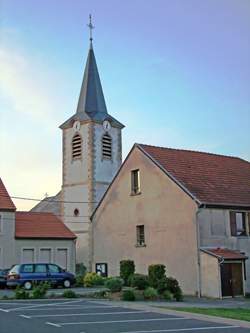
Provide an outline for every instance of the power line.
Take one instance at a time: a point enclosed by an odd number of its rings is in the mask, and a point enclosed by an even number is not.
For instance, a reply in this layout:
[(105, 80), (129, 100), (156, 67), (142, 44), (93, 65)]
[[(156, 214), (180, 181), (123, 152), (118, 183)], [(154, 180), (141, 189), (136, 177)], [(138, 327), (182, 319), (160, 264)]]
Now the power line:
[(97, 203), (99, 202), (83, 201), (72, 201), (56, 200), (49, 198), (38, 199), (34, 198), (26, 197), (12, 196), (1, 194), (0, 193), (0, 197), (5, 197), (14, 199), (23, 200), (34, 201), (41, 202), (43, 201), (61, 203), (77, 203), (79, 204), (84, 203), (88, 204), (89, 203)]

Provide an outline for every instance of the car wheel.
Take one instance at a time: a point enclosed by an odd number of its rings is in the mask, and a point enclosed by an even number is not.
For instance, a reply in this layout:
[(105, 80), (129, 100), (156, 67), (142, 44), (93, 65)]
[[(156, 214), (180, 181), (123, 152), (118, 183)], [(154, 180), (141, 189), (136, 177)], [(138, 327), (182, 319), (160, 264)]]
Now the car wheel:
[(67, 280), (64, 280), (63, 284), (64, 288), (70, 288), (71, 284), (70, 280), (66, 279)]
[(32, 288), (32, 283), (30, 281), (26, 281), (24, 284), (24, 289), (27, 290), (31, 290)]

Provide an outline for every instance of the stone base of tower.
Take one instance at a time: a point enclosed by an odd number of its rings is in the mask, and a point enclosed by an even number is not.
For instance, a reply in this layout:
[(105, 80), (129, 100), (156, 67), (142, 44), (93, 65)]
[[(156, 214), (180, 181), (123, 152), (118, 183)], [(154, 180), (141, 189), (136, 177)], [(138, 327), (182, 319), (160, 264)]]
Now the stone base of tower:
[(92, 266), (91, 268), (90, 251), (90, 244), (89, 233), (87, 232), (83, 232), (85, 233), (76, 233), (77, 237), (76, 246), (76, 263), (78, 264), (83, 263), (86, 267), (88, 271), (91, 271)]

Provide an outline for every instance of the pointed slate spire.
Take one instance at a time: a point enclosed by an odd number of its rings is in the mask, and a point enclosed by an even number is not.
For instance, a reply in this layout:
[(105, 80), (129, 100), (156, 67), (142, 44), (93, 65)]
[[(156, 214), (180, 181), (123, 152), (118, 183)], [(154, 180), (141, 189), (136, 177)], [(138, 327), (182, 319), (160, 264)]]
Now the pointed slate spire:
[(124, 125), (108, 114), (98, 70), (94, 53), (93, 46), (92, 30), (94, 29), (91, 19), (91, 15), (90, 14), (88, 26), (90, 30), (90, 45), (81, 88), (76, 113), (72, 116), (60, 126), (61, 130), (72, 126), (73, 122), (77, 120), (82, 121), (87, 121), (92, 120), (100, 123), (107, 119), (109, 120), (114, 127), (123, 128)]
[(97, 66), (93, 48), (91, 39), (90, 46), (88, 56), (85, 68), (83, 80), (80, 93), (77, 109), (77, 114), (85, 112), (89, 114), (98, 113), (106, 113), (107, 115), (107, 110), (103, 92)]

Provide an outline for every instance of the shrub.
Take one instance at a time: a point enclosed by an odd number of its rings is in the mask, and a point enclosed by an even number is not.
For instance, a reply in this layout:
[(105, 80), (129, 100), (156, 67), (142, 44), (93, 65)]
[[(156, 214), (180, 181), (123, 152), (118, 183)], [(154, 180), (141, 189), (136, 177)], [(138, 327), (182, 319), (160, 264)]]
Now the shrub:
[(149, 285), (154, 288), (157, 288), (158, 286), (159, 281), (163, 279), (165, 277), (166, 269), (165, 265), (158, 264), (156, 265), (151, 265), (148, 267)]
[(124, 290), (122, 294), (122, 300), (127, 301), (135, 301), (135, 292), (131, 287), (130, 289)]
[(144, 290), (149, 286), (148, 277), (148, 276), (141, 274), (134, 274), (129, 277), (129, 285), (138, 289), (139, 290)]
[(167, 277), (163, 277), (163, 278), (159, 280), (157, 284), (157, 288), (156, 288), (159, 294), (163, 294), (164, 292), (164, 291), (168, 290), (168, 288)]
[(32, 293), (32, 298), (39, 299), (39, 298), (43, 298), (46, 294), (50, 286), (49, 284), (45, 282), (46, 283), (42, 283), (38, 284), (33, 288)]
[(172, 294), (169, 290), (165, 290), (163, 293), (163, 297), (164, 299), (169, 301), (173, 299), (173, 295)]
[(76, 275), (76, 279), (75, 286), (78, 287), (83, 287), (84, 285), (84, 279), (85, 275)]
[(135, 271), (135, 266), (134, 261), (130, 260), (123, 260), (121, 261), (120, 262), (120, 277), (124, 280), (124, 284), (127, 285), (128, 285), (128, 280), (131, 274), (132, 275), (133, 275)]
[(174, 296), (175, 300), (178, 302), (183, 301), (183, 295), (182, 291), (180, 287), (178, 287), (178, 288), (175, 292), (173, 296)]
[(109, 289), (112, 292), (117, 292), (121, 291), (123, 285), (123, 281), (122, 279), (118, 277), (113, 277), (115, 278), (110, 278), (106, 280), (105, 285), (105, 287)]
[(29, 292), (26, 291), (26, 290), (19, 286), (17, 286), (15, 290), (15, 298), (18, 299), (28, 299), (29, 297)]
[(144, 298), (149, 300), (153, 300), (157, 298), (158, 297), (158, 293), (156, 289), (152, 287), (148, 287), (144, 292)]
[(75, 292), (71, 290), (65, 290), (62, 295), (63, 297), (68, 298), (77, 298), (77, 296)]
[(87, 287), (91, 287), (101, 285), (103, 285), (104, 281), (102, 277), (96, 273), (92, 272), (91, 273), (87, 273), (84, 277), (84, 286)]
[(75, 268), (76, 274), (77, 275), (84, 277), (86, 273), (87, 269), (85, 265), (82, 263), (77, 263), (76, 266), (76, 270)]
[(167, 277), (166, 282), (167, 280), (167, 290), (169, 290), (173, 295), (173, 296), (176, 300), (177, 301), (182, 301), (183, 299), (183, 294), (181, 289), (179, 285), (179, 283), (175, 278), (171, 277)]

